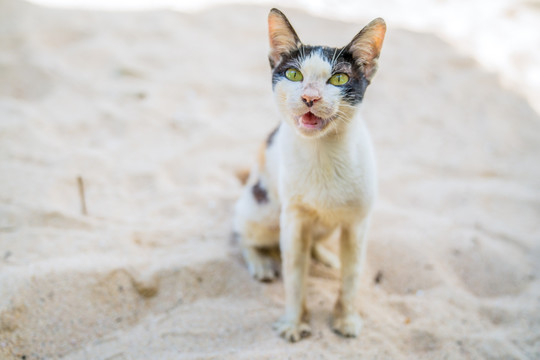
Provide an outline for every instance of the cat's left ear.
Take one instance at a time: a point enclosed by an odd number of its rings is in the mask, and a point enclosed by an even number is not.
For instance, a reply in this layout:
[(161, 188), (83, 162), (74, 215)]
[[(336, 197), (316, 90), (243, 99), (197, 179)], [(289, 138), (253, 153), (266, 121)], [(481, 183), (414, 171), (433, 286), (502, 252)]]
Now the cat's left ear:
[(301, 42), (292, 26), (284, 14), (279, 10), (274, 8), (269, 12), (268, 22), (270, 49), (269, 59), (272, 70), (277, 65), (284, 55), (300, 47), (301, 46)]
[(378, 64), (378, 60), (382, 46), (386, 30), (386, 22), (381, 18), (376, 18), (363, 28), (345, 48), (350, 52), (351, 52), (356, 62), (363, 72), (367, 80), (371, 81), (376, 72)]

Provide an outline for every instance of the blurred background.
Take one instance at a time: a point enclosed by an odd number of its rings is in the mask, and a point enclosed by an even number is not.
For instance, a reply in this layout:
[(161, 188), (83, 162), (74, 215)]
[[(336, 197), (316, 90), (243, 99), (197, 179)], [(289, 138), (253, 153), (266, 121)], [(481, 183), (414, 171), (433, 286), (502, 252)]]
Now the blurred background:
[(539, 86), (540, 82), (540, 34), (539, 30), (540, 14), (540, 0), (498, 0), (494, 1), (480, 0), (465, 1), (455, 0), (416, 0), (412, 2), (399, 0), (369, 1), (341, 0), (342, 1), (322, 0), (268, 1), (262, 0), (240, 1), (231, 2), (226, 0), (202, 0), (197, 2), (177, 0), (161, 0), (157, 1), (143, 0), (86, 1), (58, 0), (33, 0), (32, 3), (64, 8), (122, 11), (140, 11), (156, 9), (168, 9), (191, 13), (203, 10), (213, 6), (227, 4), (247, 4), (271, 7), (282, 7), (298, 9), (310, 14), (343, 21), (353, 22), (383, 16), (391, 25), (416, 31), (425, 31), (436, 34), (463, 52), (473, 57), (487, 69), (498, 73), (505, 85), (511, 86), (528, 97), (539, 112), (540, 92)]
[[(540, 166), (540, 3), (536, 1), (249, 1), (120, 1), (0, 0), (0, 358), (5, 359), (349, 359), (353, 358), (424, 359), (540, 359)], [(231, 236), (231, 213), (242, 187), (235, 174), (253, 164), (260, 144), (279, 121), (271, 90), (266, 21), (271, 6), (283, 10), (305, 43), (343, 46), (374, 17), (383, 17), (389, 25), (377, 73), (360, 109), (373, 138), (377, 156), (380, 189), (372, 226), (358, 307), (365, 321), (360, 339), (341, 339), (327, 326), (339, 284), (339, 273), (314, 262), (310, 270), (308, 301), (314, 335), (293, 346), (275, 336), (270, 325), (281, 315), (284, 297), (282, 283), (260, 284), (250, 279)]]

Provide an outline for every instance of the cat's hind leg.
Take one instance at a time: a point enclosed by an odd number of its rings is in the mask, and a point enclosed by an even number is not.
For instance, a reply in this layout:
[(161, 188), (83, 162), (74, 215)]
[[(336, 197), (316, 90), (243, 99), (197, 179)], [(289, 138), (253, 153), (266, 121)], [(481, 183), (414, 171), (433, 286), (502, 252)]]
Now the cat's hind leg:
[(271, 281), (278, 277), (280, 269), (279, 254), (275, 252), (276, 248), (262, 248), (246, 245), (241, 245), (241, 249), (243, 257), (247, 265), (249, 273), (257, 280), (262, 281)]
[(234, 223), (234, 230), (238, 237), (241, 252), (250, 273), (254, 278), (260, 281), (271, 281), (278, 277), (280, 268), (279, 253), (279, 214), (280, 210), (279, 205), (268, 189), (263, 179), (259, 178), (248, 182), (243, 191), (241, 196), (236, 205)]

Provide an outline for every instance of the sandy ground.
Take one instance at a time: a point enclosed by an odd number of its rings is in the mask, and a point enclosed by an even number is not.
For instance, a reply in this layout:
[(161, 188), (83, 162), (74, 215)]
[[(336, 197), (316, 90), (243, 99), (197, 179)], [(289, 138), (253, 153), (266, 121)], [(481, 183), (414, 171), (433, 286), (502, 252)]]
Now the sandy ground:
[[(250, 279), (230, 236), (232, 208), (241, 188), (234, 173), (252, 163), (260, 142), (278, 121), (272, 98), (267, 60), (266, 7), (225, 6), (190, 15), (172, 12), (113, 13), (51, 10), (9, 0), (0, 1), (0, 359), (539, 359), (540, 351), (540, 118), (522, 96), (502, 87), (498, 78), (435, 36), (389, 27), (379, 72), (368, 92), (362, 110), (373, 135), (378, 161), (381, 190), (372, 227), (359, 307), (366, 323), (359, 339), (342, 339), (329, 330), (329, 318), (338, 286), (338, 272), (313, 263), (310, 273), (308, 303), (312, 310), (313, 337), (292, 345), (275, 336), (270, 324), (282, 314), (283, 283), (261, 284)], [(298, 11), (286, 11), (305, 42), (342, 46), (363, 26), (315, 18)], [(79, 175), (84, 181), (88, 214), (83, 216), (77, 185)]]

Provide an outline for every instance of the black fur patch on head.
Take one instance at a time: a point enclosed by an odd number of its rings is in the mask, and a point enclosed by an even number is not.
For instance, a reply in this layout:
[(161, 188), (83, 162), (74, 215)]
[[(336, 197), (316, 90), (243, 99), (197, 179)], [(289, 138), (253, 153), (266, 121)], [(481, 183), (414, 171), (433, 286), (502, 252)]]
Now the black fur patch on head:
[(286, 54), (282, 54), (281, 61), (273, 66), (272, 71), (272, 82), (273, 86), (279, 81), (285, 77), (285, 73), (288, 69), (292, 67), (296, 68), (300, 67), (301, 61), (302, 58), (310, 56), (312, 52), (314, 47), (310, 46), (302, 46), (302, 47)]
[(272, 64), (272, 86), (274, 87), (276, 83), (284, 79), (287, 80), (284, 73), (290, 68), (299, 68), (303, 59), (315, 54), (316, 53), (332, 65), (332, 75), (338, 73), (345, 73), (349, 76), (349, 80), (346, 84), (339, 86), (341, 92), (345, 101), (352, 105), (356, 105), (362, 101), (366, 89), (369, 83), (350, 52), (345, 48), (334, 48), (319, 46), (302, 46), (302, 47), (286, 54), (282, 54), (282, 60), (277, 64)]
[[(337, 59), (333, 68), (333, 73), (343, 72), (349, 76), (349, 81), (340, 87), (340, 88), (345, 100), (352, 105), (356, 105), (362, 101), (366, 89), (369, 84), (369, 82), (357, 64), (351, 53), (345, 50), (340, 55), (338, 59)], [(337, 50), (341, 52), (341, 49)]]
[(272, 145), (274, 138), (277, 133), (279, 129), (280, 125), (278, 125), (268, 136), (266, 142), (267, 147), (270, 147)]
[(263, 188), (261, 184), (261, 183), (260, 179), (252, 188), (252, 193), (257, 203), (262, 204), (267, 203), (268, 201), (268, 195), (266, 189)]

